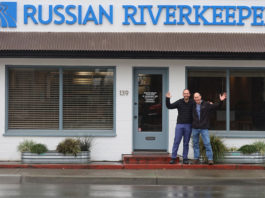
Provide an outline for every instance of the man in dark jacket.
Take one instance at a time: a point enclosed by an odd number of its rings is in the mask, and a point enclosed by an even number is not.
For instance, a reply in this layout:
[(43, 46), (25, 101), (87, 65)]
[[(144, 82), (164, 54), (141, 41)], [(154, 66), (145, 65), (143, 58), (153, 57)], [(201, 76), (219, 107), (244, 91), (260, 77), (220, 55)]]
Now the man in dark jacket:
[(210, 126), (210, 122), (209, 120), (211, 111), (215, 110), (221, 106), (223, 102), (226, 98), (226, 92), (222, 95), (220, 95), (220, 102), (213, 104), (206, 102), (201, 99), (201, 97), (200, 93), (195, 93), (194, 96), (194, 100), (195, 102), (193, 106), (192, 115), (193, 118), (192, 127), (193, 146), (194, 150), (194, 163), (199, 163), (200, 152), (199, 145), (199, 137), (201, 133), (201, 135), (204, 145), (206, 149), (206, 155), (208, 159), (208, 164), (211, 165), (213, 164), (213, 154), (209, 136), (209, 134), (208, 130)]
[(183, 136), (183, 162), (184, 164), (188, 164), (188, 156), (187, 158), (189, 147), (189, 143), (191, 135), (192, 112), (194, 101), (190, 99), (190, 91), (186, 88), (183, 92), (183, 98), (178, 100), (170, 105), (170, 100), (171, 96), (170, 92), (167, 93), (166, 98), (166, 105), (168, 109), (173, 109), (177, 108), (178, 109), (178, 113), (177, 124), (175, 130), (175, 135), (170, 164), (174, 164), (176, 161), (178, 149), (182, 138)]

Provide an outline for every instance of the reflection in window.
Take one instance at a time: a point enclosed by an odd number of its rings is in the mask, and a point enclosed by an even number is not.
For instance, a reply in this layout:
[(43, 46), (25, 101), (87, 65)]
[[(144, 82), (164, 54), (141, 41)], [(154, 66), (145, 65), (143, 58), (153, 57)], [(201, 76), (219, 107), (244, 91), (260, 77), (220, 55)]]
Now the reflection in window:
[(138, 99), (139, 103), (138, 108), (138, 131), (141, 132), (161, 132), (162, 130), (162, 97), (161, 99), (162, 93), (162, 75), (154, 74), (139, 74), (138, 77)]
[[(208, 70), (196, 69), (192, 69), (188, 71), (188, 89), (190, 90), (191, 94), (195, 94), (193, 93), (198, 92), (201, 94), (203, 100), (206, 101), (215, 102), (219, 101), (219, 94), (220, 94), (226, 91), (226, 74), (225, 70)], [(216, 111), (212, 112), (212, 114), (210, 118), (210, 129), (215, 130), (226, 130), (226, 107), (225, 103)], [(193, 97), (193, 95), (190, 96)]]
[(113, 80), (114, 74), (113, 69), (65, 69), (63, 75), (63, 129), (94, 129), (109, 130), (113, 129)]
[(237, 130), (260, 131), (265, 131), (265, 71), (243, 70), (232, 70), (230, 78), (230, 90), (231, 94), (230, 105), (231, 116), (230, 121), (230, 126), (231, 130)]

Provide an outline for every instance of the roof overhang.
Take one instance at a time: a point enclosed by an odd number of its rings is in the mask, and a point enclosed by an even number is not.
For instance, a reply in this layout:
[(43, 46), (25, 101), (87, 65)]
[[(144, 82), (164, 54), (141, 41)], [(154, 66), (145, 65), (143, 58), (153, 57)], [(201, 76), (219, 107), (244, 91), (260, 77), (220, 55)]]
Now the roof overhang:
[(137, 33), (88, 33), (66, 32), (0, 32), (0, 57), (84, 57), (97, 58), (101, 57), (106, 58), (130, 58), (134, 57), (143, 58), (213, 58), (265, 59), (265, 34), (235, 33)]

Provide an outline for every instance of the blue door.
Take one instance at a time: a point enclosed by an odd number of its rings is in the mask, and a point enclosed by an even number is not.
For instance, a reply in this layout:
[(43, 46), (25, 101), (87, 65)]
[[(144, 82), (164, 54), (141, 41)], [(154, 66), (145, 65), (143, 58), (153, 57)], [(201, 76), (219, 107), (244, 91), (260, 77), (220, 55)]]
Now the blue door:
[(168, 115), (165, 103), (165, 95), (168, 88), (168, 69), (143, 69), (135, 68), (134, 73), (134, 80), (133, 113), (133, 124), (134, 150), (153, 150), (166, 151), (168, 147)]

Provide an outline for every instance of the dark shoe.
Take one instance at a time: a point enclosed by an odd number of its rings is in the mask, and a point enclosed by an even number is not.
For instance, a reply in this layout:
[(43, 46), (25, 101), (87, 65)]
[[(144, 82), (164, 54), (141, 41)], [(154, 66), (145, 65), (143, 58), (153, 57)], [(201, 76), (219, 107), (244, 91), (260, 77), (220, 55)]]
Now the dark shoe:
[(213, 160), (208, 160), (208, 164), (211, 165), (215, 164), (214, 163)]
[(169, 163), (170, 164), (175, 164), (176, 163), (176, 159), (172, 158)]
[(187, 159), (183, 159), (183, 164), (189, 164), (189, 160)]
[(193, 162), (193, 164), (200, 164), (200, 163), (199, 159), (194, 159)]

